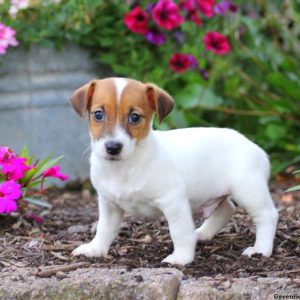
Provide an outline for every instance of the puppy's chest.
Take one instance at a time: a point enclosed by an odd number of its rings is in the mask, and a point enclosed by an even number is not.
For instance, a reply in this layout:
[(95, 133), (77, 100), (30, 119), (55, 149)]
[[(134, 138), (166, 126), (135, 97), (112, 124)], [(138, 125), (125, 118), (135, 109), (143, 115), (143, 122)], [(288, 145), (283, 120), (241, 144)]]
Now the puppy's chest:
[(98, 177), (97, 182), (97, 190), (101, 197), (105, 197), (106, 200), (110, 201), (121, 208), (126, 212), (130, 214), (146, 216), (150, 217), (155, 216), (160, 214), (160, 211), (154, 206), (153, 197), (145, 187), (142, 181), (137, 177), (126, 174), (109, 174), (109, 176), (102, 176)]

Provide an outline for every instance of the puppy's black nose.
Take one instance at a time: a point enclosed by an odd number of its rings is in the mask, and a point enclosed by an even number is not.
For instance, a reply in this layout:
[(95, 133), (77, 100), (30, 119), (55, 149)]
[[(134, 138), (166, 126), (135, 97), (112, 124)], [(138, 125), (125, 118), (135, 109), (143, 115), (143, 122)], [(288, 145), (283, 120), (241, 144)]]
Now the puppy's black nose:
[(112, 142), (108, 142), (105, 144), (106, 150), (106, 152), (111, 155), (116, 155), (120, 153), (122, 149), (123, 145), (119, 142), (118, 142), (110, 141)]

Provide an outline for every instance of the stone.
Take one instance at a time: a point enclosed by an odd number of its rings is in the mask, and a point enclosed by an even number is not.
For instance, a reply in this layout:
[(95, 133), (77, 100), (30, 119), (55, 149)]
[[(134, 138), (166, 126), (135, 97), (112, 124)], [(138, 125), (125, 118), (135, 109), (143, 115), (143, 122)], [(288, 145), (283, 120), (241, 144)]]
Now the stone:
[(34, 271), (28, 272), (25, 282), (16, 282), (5, 276), (3, 281), (0, 274), (0, 300), (25, 299), (45, 299), (83, 300), (104, 299), (127, 299), (164, 300), (175, 300), (178, 292), (181, 279), (183, 275), (179, 270), (159, 268), (160, 269), (137, 269), (130, 271), (123, 269), (79, 269), (69, 273), (68, 277), (59, 280), (55, 277), (47, 278), (38, 278), (34, 276)]
[(174, 268), (144, 268), (129, 270), (122, 268), (109, 269), (103, 268), (91, 268), (80, 269), (70, 272), (57, 272), (55, 276), (48, 278), (40, 278), (35, 276), (37, 270), (33, 268), (23, 268), (4, 265), (0, 274), (0, 300), (27, 299), (59, 299), (70, 300), (117, 299), (174, 300), (212, 300), (260, 300), (283, 299), (278, 296), (287, 295), (299, 295), (300, 282), (299, 278), (290, 279), (286, 278), (262, 278), (256, 277), (243, 278), (207, 277), (186, 279), (182, 272)]
[(86, 189), (85, 188), (82, 192), (82, 196), (81, 194), (83, 200), (86, 202), (91, 201), (92, 197), (90, 190)]
[(72, 225), (74, 226), (70, 226), (68, 229), (68, 233), (73, 234), (84, 233), (89, 231), (89, 227), (85, 225)]
[[(90, 140), (87, 121), (83, 122), (72, 109), (69, 99), (73, 91), (94, 78), (108, 77), (113, 75), (107, 66), (97, 64), (90, 56), (89, 51), (73, 44), (67, 43), (59, 50), (38, 45), (33, 45), (28, 51), (21, 48), (15, 49), (10, 49), (1, 62), (0, 71), (0, 128), (1, 144), (6, 145), (19, 153), (24, 145), (28, 146), (30, 153), (41, 160), (50, 154), (54, 156), (64, 156), (60, 163), (63, 172), (67, 173), (72, 180), (89, 178), (88, 148)], [(62, 185), (61, 181), (55, 180), (50, 182)]]
[(180, 300), (209, 300), (213, 299), (220, 300), (245, 300), (243, 299), (259, 300), (276, 299), (274, 294), (281, 295), (293, 295), (299, 293), (300, 279), (290, 280), (292, 279), (278, 278), (260, 278), (256, 277), (244, 278), (232, 278), (228, 279), (220, 278), (216, 279), (208, 277), (203, 277), (198, 279), (192, 279), (184, 281), (181, 284), (177, 299)]

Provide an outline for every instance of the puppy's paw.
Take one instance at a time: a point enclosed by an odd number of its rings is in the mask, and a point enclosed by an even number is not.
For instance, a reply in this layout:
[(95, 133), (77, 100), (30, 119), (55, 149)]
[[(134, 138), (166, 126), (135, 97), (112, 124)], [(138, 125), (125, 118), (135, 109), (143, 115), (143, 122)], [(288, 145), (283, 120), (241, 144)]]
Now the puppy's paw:
[(214, 235), (211, 233), (205, 232), (207, 231), (200, 229), (202, 228), (200, 228), (195, 231), (196, 235), (197, 241), (209, 241), (213, 239)]
[(161, 262), (172, 264), (175, 265), (185, 265), (190, 263), (194, 260), (193, 256), (188, 256), (172, 254), (168, 256)]
[(86, 244), (81, 245), (74, 250), (73, 249), (72, 256), (76, 256), (83, 255), (87, 257), (97, 257), (106, 256), (108, 251), (103, 251), (105, 250), (101, 249), (101, 246), (94, 244), (96, 243), (91, 242)]
[(243, 255), (250, 257), (255, 254), (261, 254), (266, 257), (270, 257), (272, 253), (272, 250), (261, 249), (257, 247), (249, 247), (245, 249), (242, 254)]

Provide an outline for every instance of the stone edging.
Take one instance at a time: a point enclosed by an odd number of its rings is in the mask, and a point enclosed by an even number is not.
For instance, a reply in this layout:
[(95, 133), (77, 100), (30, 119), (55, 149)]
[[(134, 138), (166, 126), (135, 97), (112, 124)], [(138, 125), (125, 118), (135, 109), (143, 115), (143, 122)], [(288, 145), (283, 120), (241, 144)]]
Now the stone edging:
[(0, 299), (6, 300), (17, 299), (61, 299), (66, 300), (70, 299), (74, 300), (81, 299), (149, 299), (153, 300), (166, 299), (194, 300), (219, 299), (276, 299), (276, 295), (298, 295), (300, 298), (300, 279), (270, 278), (259, 278), (255, 277), (247, 278), (235, 278), (227, 279), (223, 277), (217, 278), (204, 277), (197, 279), (186, 279), (182, 272), (174, 268), (142, 269), (136, 269), (129, 271), (125, 269), (99, 269), (93, 268), (81, 269), (65, 274), (59, 274), (55, 277), (47, 278), (39, 278), (35, 276), (37, 270), (32, 268), (30, 269), (22, 269), (14, 268), (14, 270), (4, 268), (0, 275)]

